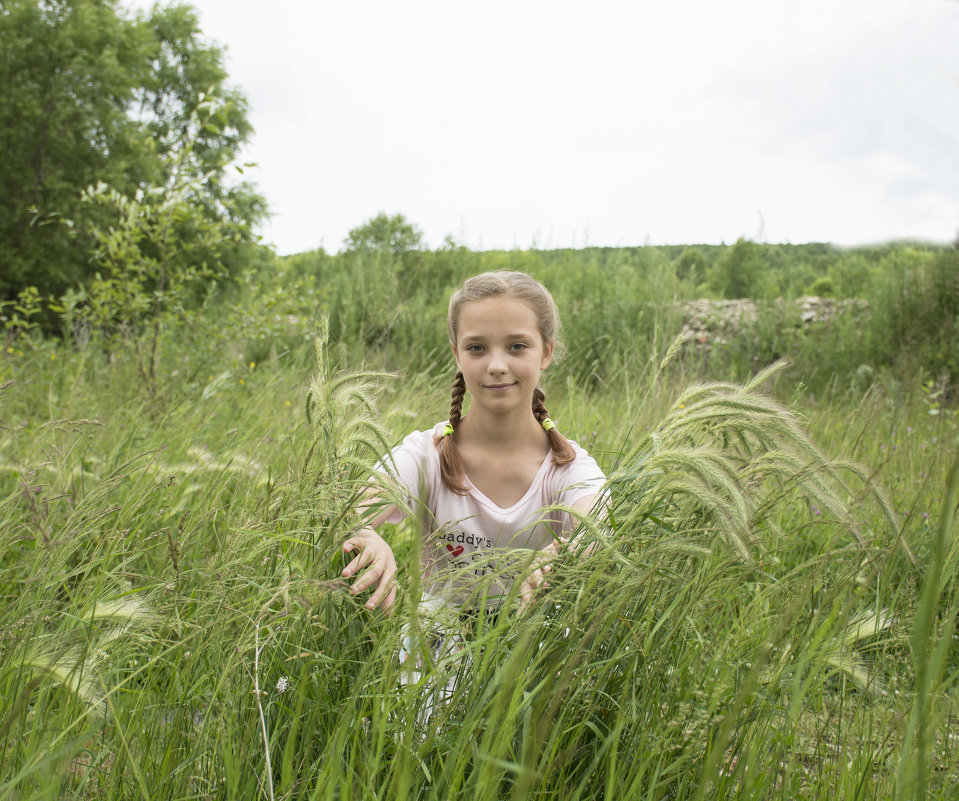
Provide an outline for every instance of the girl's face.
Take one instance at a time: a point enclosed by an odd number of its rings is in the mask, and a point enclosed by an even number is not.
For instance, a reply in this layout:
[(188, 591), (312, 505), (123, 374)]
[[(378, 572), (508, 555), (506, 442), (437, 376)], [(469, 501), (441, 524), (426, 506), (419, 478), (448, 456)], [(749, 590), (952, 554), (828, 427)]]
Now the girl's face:
[(540, 372), (550, 364), (554, 345), (544, 343), (533, 310), (524, 302), (509, 296), (494, 296), (465, 304), (460, 308), (454, 352), (458, 368), (463, 374), (473, 405), (493, 412), (504, 413), (516, 408), (531, 408), (532, 394), (539, 381)]

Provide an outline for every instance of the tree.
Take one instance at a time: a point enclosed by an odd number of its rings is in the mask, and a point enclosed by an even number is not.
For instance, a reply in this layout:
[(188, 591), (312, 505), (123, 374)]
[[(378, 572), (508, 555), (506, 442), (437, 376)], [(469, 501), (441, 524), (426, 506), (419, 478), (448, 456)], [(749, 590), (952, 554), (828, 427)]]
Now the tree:
[(678, 279), (691, 282), (694, 285), (698, 285), (703, 278), (706, 270), (706, 261), (701, 249), (694, 247), (686, 247), (675, 262), (675, 274)]
[(710, 287), (722, 297), (731, 299), (752, 297), (757, 287), (757, 283), (766, 266), (761, 247), (752, 241), (740, 238), (735, 244), (724, 251), (709, 272), (708, 279)]
[(422, 241), (422, 233), (414, 224), (407, 222), (403, 215), (397, 214), (391, 217), (382, 212), (364, 224), (351, 230), (344, 242), (345, 248), (348, 252), (374, 252), (384, 250), (396, 255), (419, 249)]
[(156, 9), (147, 21), (153, 35), (151, 68), (143, 85), (136, 88), (135, 114), (153, 142), (162, 163), (161, 171), (168, 184), (177, 178), (170, 173), (197, 175), (212, 174), (216, 179), (206, 182), (207, 200), (211, 208), (226, 213), (236, 210), (237, 202), (231, 202), (229, 188), (221, 183), (222, 174), (254, 131), (247, 117), (247, 102), (242, 93), (225, 85), (228, 75), (222, 63), (223, 50), (202, 40), (195, 10), (185, 5)]
[(81, 322), (98, 330), (106, 345), (119, 334), (134, 346), (140, 376), (151, 392), (155, 391), (157, 378), (157, 347), (162, 326), (167, 318), (184, 314), (198, 286), (218, 277), (219, 249), (232, 235), (232, 225), (222, 221), (211, 222), (192, 198), (197, 194), (198, 180), (178, 177), (171, 187), (152, 187), (130, 199), (102, 183), (85, 191), (83, 199), (86, 203), (104, 206), (116, 213), (115, 225), (90, 230), (95, 243), (92, 255), (96, 264), (104, 269), (90, 282), (89, 291), (69, 292), (63, 298), (70, 303), (63, 313), (71, 323)]
[[(42, 294), (57, 295), (91, 277), (96, 267), (89, 255), (96, 244), (87, 232), (109, 223), (110, 209), (80, 200), (84, 188), (102, 183), (131, 198), (138, 189), (175, 184), (174, 169), (202, 178), (203, 188), (195, 199), (209, 219), (231, 219), (250, 241), (250, 228), (265, 212), (263, 200), (247, 185), (229, 185), (226, 170), (251, 132), (243, 97), (226, 87), (221, 49), (202, 41), (195, 12), (185, 5), (154, 9), (147, 15), (128, 16), (111, 0), (0, 0), (0, 149), (6, 161), (0, 175), (0, 299), (14, 297), (25, 285), (36, 285)], [(217, 98), (215, 115), (197, 115), (197, 109), (212, 98)], [(190, 143), (190, 159), (173, 158)]]

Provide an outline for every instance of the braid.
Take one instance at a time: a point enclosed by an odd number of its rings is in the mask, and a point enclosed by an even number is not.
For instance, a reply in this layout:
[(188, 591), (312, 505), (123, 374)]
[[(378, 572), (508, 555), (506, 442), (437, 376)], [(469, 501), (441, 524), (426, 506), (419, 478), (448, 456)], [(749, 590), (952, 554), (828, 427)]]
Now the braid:
[(449, 421), (455, 430), (461, 420), (462, 406), (466, 391), (465, 379), (462, 372), (457, 372), (455, 377), (451, 399), (451, 405), (449, 417)]
[(545, 393), (537, 386), (534, 390), (532, 398), (532, 409), (534, 416), (541, 425), (549, 415), (545, 405)]
[[(466, 495), (468, 491), (463, 480), (464, 476), (464, 471), (461, 457), (456, 446), (453, 435), (444, 435), (435, 439), (435, 445), (439, 452), (442, 480), (449, 489), (457, 494)], [(455, 431), (461, 421), (462, 411), (462, 406), (466, 391), (465, 379), (462, 373), (458, 371), (454, 380), (449, 418), (449, 423)]]
[[(565, 465), (575, 460), (575, 453), (569, 441), (554, 427), (546, 432), (548, 437), (553, 456), (553, 462), (558, 465)], [(532, 399), (532, 412), (537, 421), (541, 424), (550, 416), (545, 406), (545, 394), (538, 386), (534, 391)]]

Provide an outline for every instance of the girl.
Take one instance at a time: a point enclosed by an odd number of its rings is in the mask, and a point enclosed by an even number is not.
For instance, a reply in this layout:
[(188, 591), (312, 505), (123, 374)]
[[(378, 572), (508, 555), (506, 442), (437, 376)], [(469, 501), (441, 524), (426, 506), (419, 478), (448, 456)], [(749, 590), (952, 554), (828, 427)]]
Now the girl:
[[(540, 373), (550, 365), (557, 343), (559, 321), (553, 298), (542, 285), (521, 272), (485, 273), (467, 280), (453, 295), (449, 304), (448, 331), (457, 368), (449, 418), (430, 430), (411, 433), (391, 455), (384, 469), (396, 476), (422, 526), (425, 601), (468, 608), (495, 606), (509, 593), (513, 580), (510, 560), (497, 562), (497, 555), (525, 555), (534, 568), (519, 585), (523, 604), (529, 603), (559, 545), (593, 505), (606, 479), (594, 460), (574, 442), (563, 437), (549, 417), (539, 385)], [(390, 610), (396, 598), (396, 563), (391, 548), (374, 530), (384, 522), (399, 522), (404, 513), (397, 505), (380, 510), (367, 527), (343, 543), (344, 553), (358, 552), (342, 573), (347, 578), (357, 577), (351, 589), (354, 595), (373, 588), (366, 607)], [(468, 415), (461, 412), (467, 392), (470, 398)]]

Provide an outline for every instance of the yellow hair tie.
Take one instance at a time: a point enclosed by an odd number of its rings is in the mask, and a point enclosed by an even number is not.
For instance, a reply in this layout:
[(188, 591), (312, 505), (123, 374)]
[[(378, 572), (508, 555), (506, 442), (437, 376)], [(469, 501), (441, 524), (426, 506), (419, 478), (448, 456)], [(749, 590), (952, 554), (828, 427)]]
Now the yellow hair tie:
[(547, 432), (556, 427), (554, 422), (547, 416), (542, 422), (542, 426)]
[(447, 423), (442, 431), (441, 438), (450, 435), (454, 434), (454, 429), (451, 424)]

